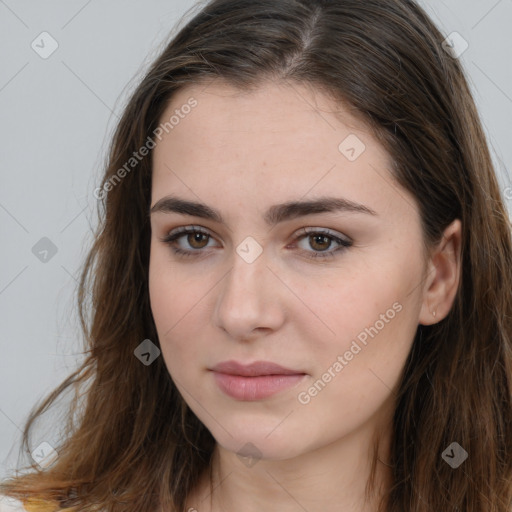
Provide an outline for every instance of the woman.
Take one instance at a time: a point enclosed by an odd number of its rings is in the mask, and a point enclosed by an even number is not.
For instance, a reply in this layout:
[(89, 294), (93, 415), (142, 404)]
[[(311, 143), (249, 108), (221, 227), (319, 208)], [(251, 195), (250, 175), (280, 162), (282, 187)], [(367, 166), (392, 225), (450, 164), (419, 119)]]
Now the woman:
[[(67, 388), (75, 385), (76, 401), (65, 438), (52, 465), (4, 483), (0, 490), (36, 510), (187, 511), (260, 510), (510, 512), (512, 505), (512, 302), (512, 248), (510, 225), (477, 112), (459, 62), (442, 47), (444, 38), (415, 2), (399, 0), (300, 0), (213, 0), (184, 27), (161, 54), (129, 101), (114, 137), (103, 183), (94, 193), (105, 207), (96, 241), (87, 261), (79, 290), (82, 319), (88, 343), (88, 360), (30, 416), (23, 441), (35, 419)], [(87, 309), (86, 292), (93, 294), (91, 309)], [(85, 386), (83, 410), (77, 409)]]

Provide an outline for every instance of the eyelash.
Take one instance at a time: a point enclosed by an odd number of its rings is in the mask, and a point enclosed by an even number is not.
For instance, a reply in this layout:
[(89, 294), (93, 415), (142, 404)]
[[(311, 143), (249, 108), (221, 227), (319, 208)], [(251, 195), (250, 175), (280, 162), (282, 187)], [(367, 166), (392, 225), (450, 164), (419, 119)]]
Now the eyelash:
[[(315, 251), (311, 254), (310, 251), (302, 251), (310, 253), (307, 257), (311, 259), (315, 259), (322, 258), (322, 259), (333, 258), (339, 253), (344, 251), (353, 245), (352, 241), (342, 239), (336, 236), (329, 231), (324, 229), (310, 228), (302, 228), (298, 233), (297, 239), (301, 240), (312, 235), (323, 236), (340, 244), (340, 247), (330, 252), (322, 251)], [(175, 241), (187, 234), (200, 234), (211, 237), (209, 233), (197, 227), (186, 227), (170, 233), (159, 240), (171, 246), (174, 253), (180, 257), (197, 257), (202, 255), (202, 249), (197, 249), (189, 251), (174, 246)]]

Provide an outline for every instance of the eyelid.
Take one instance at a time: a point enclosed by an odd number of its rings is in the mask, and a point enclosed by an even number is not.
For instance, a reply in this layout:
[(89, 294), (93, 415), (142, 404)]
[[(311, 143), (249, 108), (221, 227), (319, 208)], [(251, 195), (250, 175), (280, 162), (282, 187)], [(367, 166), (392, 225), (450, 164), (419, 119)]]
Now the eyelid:
[(304, 227), (295, 232), (293, 236), (296, 237), (300, 235), (319, 234), (323, 234), (331, 237), (340, 239), (344, 242), (348, 243), (352, 243), (352, 240), (347, 236), (339, 232), (336, 232), (332, 230), (327, 228), (323, 228), (313, 227), (307, 226), (309, 227)]
[(181, 226), (170, 231), (165, 237), (170, 237), (176, 234), (186, 234), (190, 232), (199, 232), (209, 236), (213, 237), (210, 230), (201, 226), (197, 225), (189, 225), (185, 226)]
[[(325, 228), (308, 226), (301, 228), (293, 233), (292, 237), (296, 238), (300, 235), (313, 234), (324, 234), (336, 238), (340, 238), (347, 243), (351, 243), (352, 241), (349, 237), (341, 233)], [(174, 229), (167, 233), (164, 238), (166, 239), (176, 234), (186, 234), (192, 232), (199, 232), (214, 238), (210, 230), (198, 225), (190, 225), (188, 226), (182, 226)]]
[[(335, 250), (319, 251), (308, 251), (300, 249), (301, 252), (308, 254), (307, 258), (312, 259), (332, 258), (336, 256), (338, 252), (342, 252), (353, 245), (353, 241), (345, 235), (338, 232), (334, 232), (327, 228), (323, 228), (308, 226), (295, 231), (293, 235), (293, 243), (300, 241), (310, 235), (324, 235), (340, 245)], [(165, 236), (159, 240), (171, 246), (174, 253), (182, 256), (199, 257), (203, 256), (206, 248), (186, 250), (172, 246), (175, 241), (188, 234), (199, 233), (211, 238), (215, 238), (208, 229), (197, 225), (191, 225), (187, 226), (181, 226), (172, 230)]]

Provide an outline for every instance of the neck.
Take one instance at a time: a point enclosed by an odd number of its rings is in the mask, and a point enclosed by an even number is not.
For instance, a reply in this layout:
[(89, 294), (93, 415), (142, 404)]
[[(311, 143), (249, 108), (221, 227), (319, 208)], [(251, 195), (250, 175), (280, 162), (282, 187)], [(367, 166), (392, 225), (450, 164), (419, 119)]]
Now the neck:
[[(332, 512), (342, 510), (346, 512), (377, 512), (380, 499), (391, 483), (391, 471), (388, 465), (390, 433), (370, 436), (372, 442), (368, 444), (368, 437), (362, 429), (333, 443), (310, 450), (292, 459), (280, 460), (242, 460), (236, 454), (216, 445), (209, 474), (204, 474), (197, 492), (189, 499), (189, 507), (200, 512), (216, 512), (228, 510), (243, 510), (247, 512), (255, 512), (263, 510), (278, 510), (285, 512), (304, 510), (311, 512)], [(377, 462), (373, 465), (374, 442), (378, 442)], [(374, 486), (367, 485), (372, 479)]]

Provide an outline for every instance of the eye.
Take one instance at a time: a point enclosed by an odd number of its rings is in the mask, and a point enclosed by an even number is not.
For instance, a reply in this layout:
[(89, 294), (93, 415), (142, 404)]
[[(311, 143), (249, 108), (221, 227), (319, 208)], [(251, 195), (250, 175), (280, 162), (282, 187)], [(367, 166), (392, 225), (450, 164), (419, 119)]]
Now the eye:
[[(172, 249), (175, 254), (186, 257), (192, 257), (199, 256), (202, 251), (200, 250), (206, 247), (211, 235), (199, 227), (193, 226), (187, 226), (189, 227), (182, 228), (172, 231), (165, 237), (160, 240), (165, 243), (171, 246)], [(192, 251), (182, 247), (176, 247), (176, 242), (183, 238), (185, 241), (193, 250)]]
[[(327, 229), (321, 228), (302, 228), (296, 235), (302, 235), (295, 238), (295, 243), (307, 240), (309, 246), (314, 250), (312, 251), (302, 248), (299, 250), (305, 254), (307, 258), (332, 258), (353, 245), (353, 241), (341, 237)], [(208, 243), (212, 237), (208, 232), (197, 226), (187, 226), (170, 232), (167, 236), (161, 238), (161, 241), (171, 246), (174, 253), (180, 257), (196, 257), (204, 255), (205, 251), (201, 250), (208, 247)], [(334, 242), (339, 246), (333, 250), (328, 250)], [(183, 238), (187, 247), (180, 246), (178, 242), (182, 241)]]
[[(299, 237), (299, 242), (306, 241), (308, 246), (314, 249), (314, 252), (302, 249), (304, 252), (309, 253), (306, 257), (313, 258), (332, 258), (353, 245), (351, 240), (343, 238), (324, 228), (303, 228), (298, 232), (303, 234), (303, 236)], [(334, 241), (339, 246), (333, 250), (328, 250)]]

